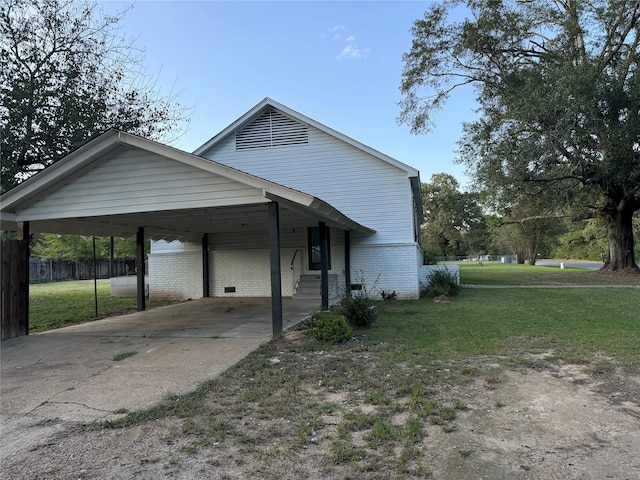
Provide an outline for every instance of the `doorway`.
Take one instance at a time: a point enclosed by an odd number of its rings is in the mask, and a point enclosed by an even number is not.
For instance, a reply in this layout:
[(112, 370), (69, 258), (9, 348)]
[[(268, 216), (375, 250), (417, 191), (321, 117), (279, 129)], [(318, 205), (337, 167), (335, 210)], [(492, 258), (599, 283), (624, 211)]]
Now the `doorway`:
[[(314, 270), (321, 271), (321, 259), (320, 228), (316, 226), (317, 227), (308, 227), (308, 256), (309, 270), (312, 271)], [(330, 235), (329, 228), (326, 226), (327, 244), (328, 269), (331, 270)]]

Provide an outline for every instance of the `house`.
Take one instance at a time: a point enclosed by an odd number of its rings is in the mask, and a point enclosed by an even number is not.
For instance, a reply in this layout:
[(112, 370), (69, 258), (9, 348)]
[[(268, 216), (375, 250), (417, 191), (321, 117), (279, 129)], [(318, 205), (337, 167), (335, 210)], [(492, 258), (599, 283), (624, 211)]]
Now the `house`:
[[(235, 122), (196, 150), (194, 154), (323, 200), (366, 229), (351, 229), (337, 224), (328, 228), (329, 294), (332, 299), (345, 290), (347, 281), (373, 289), (395, 290), (400, 298), (416, 298), (419, 294), (419, 267), (422, 263), (422, 253), (418, 243), (420, 222), (422, 218), (419, 171), (317, 122), (267, 97)], [(224, 229), (209, 236), (212, 296), (270, 296), (269, 275), (269, 250), (262, 238), (241, 222), (238, 228)], [(319, 229), (317, 220), (310, 218), (281, 224), (282, 295), (295, 297), (320, 296)], [(187, 273), (197, 270), (200, 260), (200, 243), (170, 243), (152, 242), (149, 260), (150, 288), (154, 295), (187, 298), (201, 297), (200, 279), (190, 277)], [(345, 275), (345, 247), (350, 250), (350, 276)], [(186, 280), (176, 283), (178, 277)]]
[[(276, 331), (277, 303), (283, 296), (318, 299), (325, 308), (329, 300), (349, 288), (395, 291), (399, 298), (418, 298), (422, 254), (418, 241), (422, 210), (419, 171), (352, 139), (273, 100), (266, 98), (192, 154), (112, 129), (0, 197), (2, 228), (27, 233), (41, 232), (123, 237), (137, 235), (139, 263), (143, 262), (143, 239), (153, 240), (148, 262), (149, 296), (179, 299), (230, 296), (271, 296), (274, 307), (274, 332)], [(143, 268), (138, 269), (138, 308), (145, 309)]]

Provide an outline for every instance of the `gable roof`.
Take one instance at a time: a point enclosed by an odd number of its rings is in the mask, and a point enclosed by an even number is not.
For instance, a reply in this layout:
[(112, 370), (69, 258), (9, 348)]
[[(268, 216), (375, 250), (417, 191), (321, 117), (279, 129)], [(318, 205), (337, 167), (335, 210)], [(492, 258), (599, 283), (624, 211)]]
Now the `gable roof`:
[[(154, 225), (148, 231), (150, 238), (192, 238), (212, 224), (212, 209), (227, 208), (227, 215), (273, 201), (281, 203), (286, 209), (299, 215), (315, 218), (341, 228), (371, 233), (373, 230), (352, 220), (321, 199), (195, 155), (146, 139), (116, 130), (109, 130), (38, 174), (30, 178), (0, 197), (0, 219), (3, 229), (17, 230), (18, 222), (29, 221), (33, 232), (72, 233), (87, 235), (124, 236), (135, 233), (139, 226)], [(165, 168), (165, 177), (170, 178), (174, 171), (189, 172), (212, 182), (206, 183), (196, 197), (183, 195), (181, 191), (172, 192), (172, 198), (164, 201), (169, 192), (158, 188), (150, 174), (141, 176), (134, 188), (153, 190), (154, 196), (146, 196), (147, 202), (137, 202), (136, 192), (124, 189), (120, 195), (109, 195), (110, 189), (117, 189), (127, 177), (127, 171), (110, 171), (122, 168), (115, 165), (125, 155), (129, 160), (144, 159), (152, 169), (157, 163)], [(98, 192), (82, 184), (88, 178), (95, 180), (104, 177), (104, 185), (100, 185), (100, 190), (107, 200), (102, 205), (94, 199)], [(209, 184), (222, 178), (234, 190), (233, 195), (218, 194)], [(80, 189), (87, 193), (76, 201), (68, 199)], [(102, 177), (99, 168), (108, 169), (110, 174)], [(55, 209), (54, 200), (67, 207)], [(186, 217), (192, 218), (192, 222), (186, 223)], [(159, 204), (155, 198), (163, 198)]]
[(267, 97), (223, 130), (194, 151), (194, 155), (202, 155), (229, 136), (242, 128), (260, 115), (266, 109), (271, 107), (281, 112), (298, 121), (309, 125), (350, 145), (371, 155), (404, 171), (411, 177), (419, 177), (419, 171), (416, 169), (347, 136), (288, 107), (268, 97)]

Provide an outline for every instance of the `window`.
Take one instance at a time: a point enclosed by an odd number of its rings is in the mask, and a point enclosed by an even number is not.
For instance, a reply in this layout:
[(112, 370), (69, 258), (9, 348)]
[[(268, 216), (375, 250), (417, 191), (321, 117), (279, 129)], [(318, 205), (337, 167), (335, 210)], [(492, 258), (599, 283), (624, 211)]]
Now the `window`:
[[(308, 227), (308, 241), (309, 263), (309, 270), (321, 270), (322, 266), (321, 261), (320, 230), (319, 227)], [(327, 253), (328, 261), (328, 269), (331, 269), (330, 241), (329, 228), (325, 226), (327, 237), (327, 243), (328, 249)]]

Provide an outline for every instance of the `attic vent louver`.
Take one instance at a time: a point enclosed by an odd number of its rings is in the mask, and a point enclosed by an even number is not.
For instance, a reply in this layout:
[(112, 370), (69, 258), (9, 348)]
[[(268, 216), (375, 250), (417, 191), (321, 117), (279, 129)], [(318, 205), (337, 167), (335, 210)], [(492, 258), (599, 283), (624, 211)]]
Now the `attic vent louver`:
[(309, 143), (307, 124), (299, 122), (273, 109), (267, 109), (248, 125), (236, 133), (236, 149), (241, 150), (307, 144)]

